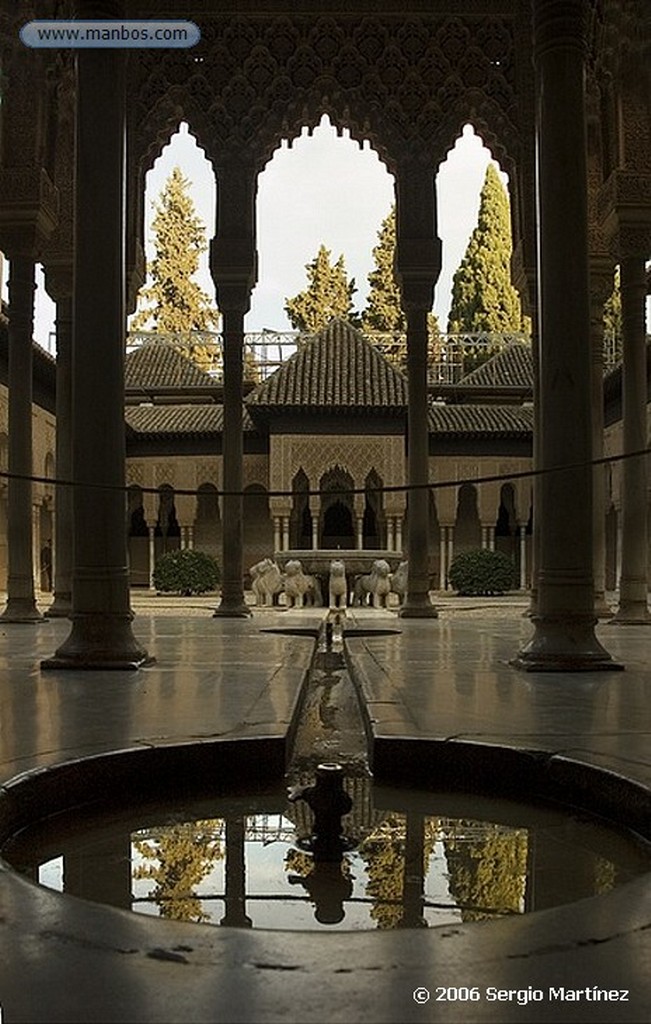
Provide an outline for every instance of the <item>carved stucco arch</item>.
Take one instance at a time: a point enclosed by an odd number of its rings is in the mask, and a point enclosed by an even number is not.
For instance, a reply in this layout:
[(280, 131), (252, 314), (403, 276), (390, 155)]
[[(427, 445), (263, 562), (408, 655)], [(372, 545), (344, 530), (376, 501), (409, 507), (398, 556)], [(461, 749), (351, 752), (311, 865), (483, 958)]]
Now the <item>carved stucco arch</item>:
[(239, 158), (261, 171), (283, 140), (295, 139), (304, 127), (313, 128), (325, 113), (339, 130), (346, 128), (357, 143), (368, 141), (392, 173), (403, 159), (414, 155), (436, 167), (445, 150), (441, 140), (452, 133), (444, 126), (451, 116), (455, 132), (468, 120), (482, 124), (499, 160), (516, 148), (507, 136), (516, 134), (513, 25), (509, 18), (490, 14), (480, 18), (410, 15), (342, 13), (336, 15), (276, 14), (253, 18), (244, 15), (211, 15), (202, 25), (202, 40), (194, 50), (140, 55), (132, 74), (133, 115), (140, 159), (149, 159), (181, 111), (214, 165)]

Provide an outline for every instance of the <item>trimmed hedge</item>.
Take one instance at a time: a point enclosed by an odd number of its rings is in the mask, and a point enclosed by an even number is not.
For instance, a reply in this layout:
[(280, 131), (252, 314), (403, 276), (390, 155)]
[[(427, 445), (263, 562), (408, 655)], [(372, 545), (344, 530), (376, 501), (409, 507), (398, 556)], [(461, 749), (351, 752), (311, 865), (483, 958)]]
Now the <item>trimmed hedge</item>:
[(153, 576), (154, 586), (158, 592), (174, 592), (186, 596), (214, 591), (220, 582), (220, 570), (217, 561), (209, 554), (189, 549), (167, 552), (156, 563)]
[(487, 549), (478, 549), (460, 553), (454, 558), (449, 571), (449, 581), (454, 590), (462, 596), (492, 595), (502, 594), (514, 587), (514, 565), (511, 559), (500, 552)]

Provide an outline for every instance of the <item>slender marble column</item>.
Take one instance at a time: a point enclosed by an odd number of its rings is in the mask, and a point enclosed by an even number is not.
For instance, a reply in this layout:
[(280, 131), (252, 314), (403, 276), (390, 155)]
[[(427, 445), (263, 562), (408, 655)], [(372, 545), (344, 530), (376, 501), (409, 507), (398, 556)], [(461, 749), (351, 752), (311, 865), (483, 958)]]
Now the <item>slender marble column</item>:
[[(72, 477), (72, 294), (55, 294), (56, 308), (56, 470), (57, 481), (70, 481)], [(69, 617), (72, 609), (73, 492), (71, 486), (58, 482), (55, 491), (56, 512), (55, 531), (54, 600), (47, 612), (49, 617)], [(47, 290), (52, 293), (46, 270)], [(70, 287), (72, 284), (72, 273), (70, 272)]]
[(446, 561), (447, 539), (446, 535), (447, 531), (447, 526), (440, 524), (440, 542), (439, 546), (440, 550), (439, 557), (439, 589), (444, 592), (446, 585)]
[(395, 549), (398, 554), (403, 554), (403, 521), (402, 516), (397, 516), (395, 522)]
[(149, 590), (155, 590), (154, 578), (155, 560), (155, 525), (149, 525), (148, 530), (149, 567)]
[(257, 261), (255, 246), (255, 207), (256, 177), (251, 168), (234, 163), (220, 168), (218, 172), (218, 203), (216, 235), (211, 243), (211, 271), (216, 287), (223, 320), (224, 380), (223, 423), (223, 495), (222, 593), (220, 605), (214, 613), (215, 617), (247, 618), (251, 613), (244, 600), (242, 499), (243, 483), (243, 439), (242, 416), (243, 384), (244, 318), (250, 306), (251, 291), (256, 279)]
[[(622, 308), (623, 372), (623, 455), (647, 448), (647, 362), (644, 315), (646, 291), (645, 257), (627, 256), (620, 261), (620, 273)], [(622, 465), (622, 508), (620, 600), (619, 609), (611, 622), (619, 624), (651, 624), (647, 601), (647, 561), (648, 533), (647, 456), (642, 456), (624, 458)]]
[[(585, 104), (585, 5), (583, 0), (539, 0), (533, 5), (536, 108), (539, 289), (541, 467), (540, 488), (540, 551), (538, 608), (532, 617), (536, 634), (514, 661), (515, 666), (532, 671), (566, 671), (618, 668), (595, 637), (594, 588), (592, 565), (592, 427), (590, 371), (590, 317), (588, 283), (588, 232)], [(568, 431), (568, 416), (571, 409), (572, 429)]]
[(125, 276), (124, 213), (125, 55), (121, 50), (82, 50), (77, 53), (76, 159), (76, 201), (73, 342), (73, 404), (74, 548), (72, 629), (68, 638), (43, 668), (89, 669), (93, 668), (134, 669), (147, 661), (147, 652), (132, 635), (125, 506), (124, 349), (125, 328), (124, 281)]
[(5, 610), (0, 618), (4, 622), (39, 622), (44, 618), (36, 608), (34, 581), (32, 494), (32, 483), (29, 478), (33, 471), (32, 437), (32, 350), (35, 262), (33, 257), (20, 254), (10, 254), (9, 295), (8, 457), (8, 470), (11, 475), (8, 481), (7, 520), (8, 564), (7, 590), (8, 598)]
[(518, 528), (519, 532), (520, 569), (520, 590), (526, 590), (527, 573), (526, 556), (526, 524), (519, 524)]
[(246, 820), (242, 818), (228, 817), (226, 821), (226, 837), (225, 841), (226, 851), (225, 876), (225, 915), (220, 921), (220, 925), (225, 927), (246, 928), (252, 927), (252, 921), (246, 913), (246, 869), (245, 854)]
[(282, 516), (282, 550), (285, 551), (289, 550), (290, 546), (290, 516)]
[(407, 364), (409, 395), (407, 453), (409, 493), (408, 500), (408, 591), (399, 614), (403, 617), (437, 617), (438, 613), (429, 601), (429, 445), (427, 376), (428, 370), (428, 314), (432, 307), (435, 284), (441, 268), (441, 245), (436, 233), (436, 198), (432, 167), (416, 160), (398, 168), (396, 180), (396, 213), (397, 225), (396, 266), (407, 324)]
[(281, 532), (282, 518), (279, 516), (274, 516), (273, 519), (274, 545), (274, 551), (277, 552), (281, 550)]
[[(601, 272), (590, 263), (590, 301), (592, 413), (593, 457), (596, 461), (604, 455), (603, 375), (604, 371), (603, 349), (604, 343), (604, 324), (603, 317), (604, 305), (613, 287), (613, 268), (609, 265), (606, 272)], [(599, 618), (611, 618), (612, 612), (605, 598), (606, 541), (605, 516), (607, 467), (603, 465), (595, 465), (593, 471), (593, 517), (594, 585), (595, 589), (594, 606), (595, 615)]]

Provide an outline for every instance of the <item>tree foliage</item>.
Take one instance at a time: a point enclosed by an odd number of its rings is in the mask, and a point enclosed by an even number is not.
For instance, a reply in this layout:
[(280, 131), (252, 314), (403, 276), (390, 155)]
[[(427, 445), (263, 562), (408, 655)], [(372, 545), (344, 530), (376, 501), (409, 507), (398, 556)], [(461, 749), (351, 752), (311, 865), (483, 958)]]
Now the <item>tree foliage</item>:
[(604, 306), (603, 316), (604, 326), (604, 352), (606, 357), (607, 365), (612, 365), (622, 359), (622, 313), (620, 279), (620, 270), (618, 265), (615, 270), (613, 291)]
[(395, 276), (394, 263), (396, 243), (396, 219), (395, 206), (393, 206), (384, 220), (378, 233), (378, 243), (373, 250), (375, 269), (368, 274), (369, 290), (366, 308), (362, 316), (362, 325), (366, 332), (406, 332), (406, 319), (402, 306), (401, 292)]
[[(156, 213), (152, 223), (154, 233), (155, 257), (148, 265), (148, 276), (152, 283), (139, 292), (139, 301), (149, 304), (135, 315), (130, 324), (133, 331), (153, 326), (153, 331), (178, 334), (216, 329), (219, 322), (219, 313), (210, 300), (210, 296), (191, 278), (198, 271), (200, 254), (207, 249), (205, 226), (196, 213), (193, 201), (189, 194), (190, 182), (177, 166), (172, 172), (154, 206)], [(211, 357), (205, 346), (199, 343), (193, 345), (190, 337), (190, 352), (185, 344), (181, 349), (205, 369), (210, 365)]]
[(191, 549), (182, 549), (168, 552), (161, 556), (155, 565), (153, 580), (156, 590), (160, 592), (173, 592), (188, 596), (215, 590), (220, 580), (220, 572), (218, 564), (214, 557), (207, 553)]
[[(394, 205), (384, 220), (378, 233), (378, 243), (373, 250), (375, 268), (368, 274), (369, 290), (366, 308), (362, 316), (362, 327), (369, 335), (378, 334), (404, 334), (406, 339), (407, 320), (402, 305), (402, 296), (395, 272), (396, 228), (396, 214)], [(431, 312), (428, 315), (428, 327), (432, 354), (436, 357), (440, 349), (440, 328), (435, 314)], [(406, 341), (396, 359), (402, 369), (406, 369)]]
[(449, 572), (449, 583), (461, 595), (489, 595), (502, 594), (513, 588), (515, 568), (512, 560), (502, 552), (485, 549), (475, 549), (459, 553), (453, 560)]
[(508, 197), (494, 165), (489, 163), (481, 192), (477, 225), (472, 234), (462, 261), (453, 278), (452, 301), (449, 316), (448, 331), (452, 333), (473, 332), (517, 332), (524, 328), (519, 296), (511, 283), (510, 268), (512, 245)]
[[(449, 875), (449, 891), (460, 907), (463, 921), (475, 921), (490, 918), (500, 914), (519, 913), (526, 886), (527, 854), (527, 832), (523, 829), (506, 830), (498, 826), (486, 824), (484, 837), (472, 840), (463, 838), (464, 822), (460, 820), (455, 831), (443, 830), (445, 852)], [(476, 827), (477, 822), (466, 822), (469, 827)]]
[(333, 318), (343, 318), (356, 326), (359, 322), (359, 317), (354, 311), (352, 298), (356, 290), (354, 279), (348, 280), (343, 254), (333, 265), (331, 261), (331, 252), (322, 243), (314, 260), (306, 266), (308, 281), (308, 287), (297, 295), (285, 301), (285, 311), (294, 329), (310, 333), (316, 333), (324, 329)]
[(216, 819), (183, 823), (161, 828), (152, 833), (149, 840), (136, 839), (133, 845), (145, 862), (134, 869), (133, 879), (150, 879), (156, 883), (150, 896), (159, 905), (161, 916), (170, 919), (200, 922), (210, 917), (202, 911), (200, 900), (193, 890), (210, 872), (216, 862), (224, 857), (224, 852), (219, 840), (215, 838)]

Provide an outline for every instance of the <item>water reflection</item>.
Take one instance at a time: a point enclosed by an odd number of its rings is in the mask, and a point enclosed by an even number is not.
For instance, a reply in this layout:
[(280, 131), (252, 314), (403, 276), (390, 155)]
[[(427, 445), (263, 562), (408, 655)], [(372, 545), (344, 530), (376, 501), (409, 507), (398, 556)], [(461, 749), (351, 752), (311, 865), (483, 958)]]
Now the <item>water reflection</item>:
[(380, 789), (353, 809), (347, 828), (357, 848), (333, 863), (319, 864), (297, 842), (311, 826), (281, 795), (262, 806), (223, 799), (210, 802), (216, 816), (207, 814), (208, 800), (170, 812), (157, 806), (77, 818), (61, 815), (16, 836), (2, 853), (18, 869), (53, 888), (155, 916), (224, 926), (295, 929), (390, 929), (482, 920), (520, 914), (603, 892), (651, 868), (649, 845), (578, 817), (491, 800), (445, 795), (383, 793)]

